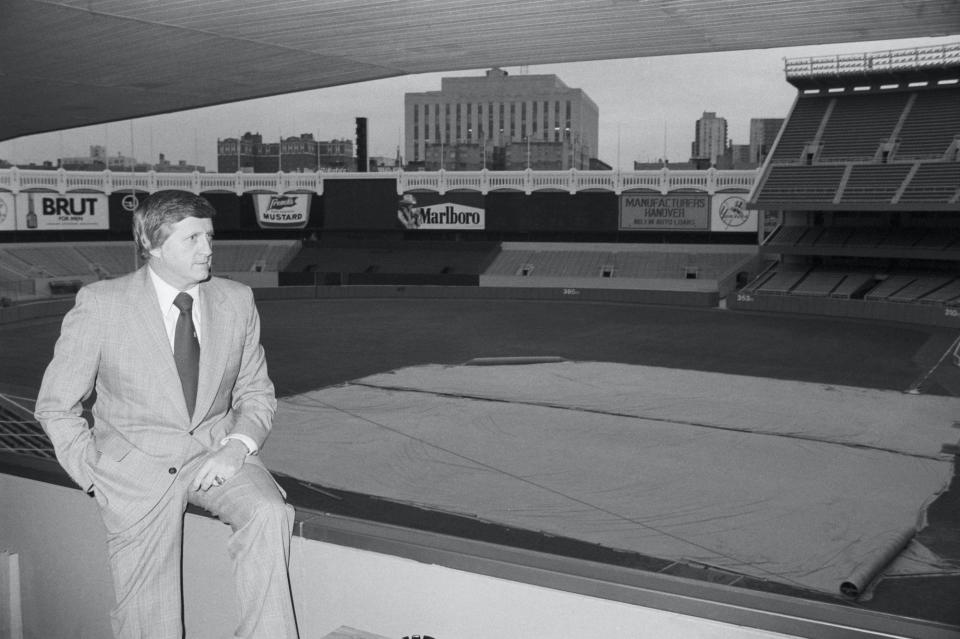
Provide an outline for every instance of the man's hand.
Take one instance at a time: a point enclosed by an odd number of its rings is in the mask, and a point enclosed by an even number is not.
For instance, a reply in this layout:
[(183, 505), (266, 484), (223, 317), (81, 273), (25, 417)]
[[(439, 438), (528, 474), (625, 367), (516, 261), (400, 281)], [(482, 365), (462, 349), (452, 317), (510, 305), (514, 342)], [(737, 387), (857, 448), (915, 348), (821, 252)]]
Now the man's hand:
[(246, 445), (241, 441), (234, 439), (230, 439), (218, 450), (210, 454), (201, 466), (192, 485), (193, 490), (208, 490), (212, 487), (222, 485), (235, 475), (243, 465), (248, 452)]

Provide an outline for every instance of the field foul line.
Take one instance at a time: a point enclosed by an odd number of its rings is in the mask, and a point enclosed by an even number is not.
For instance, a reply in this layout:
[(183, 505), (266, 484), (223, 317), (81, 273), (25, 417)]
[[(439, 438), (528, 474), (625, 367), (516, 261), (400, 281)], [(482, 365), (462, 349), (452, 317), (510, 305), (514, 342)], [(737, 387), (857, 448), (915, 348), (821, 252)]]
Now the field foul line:
[(935, 364), (918, 380), (913, 383), (905, 392), (909, 394), (920, 394), (920, 388), (933, 374), (941, 365), (946, 358), (957, 354), (960, 347), (960, 336), (958, 336), (948, 348), (944, 352)]

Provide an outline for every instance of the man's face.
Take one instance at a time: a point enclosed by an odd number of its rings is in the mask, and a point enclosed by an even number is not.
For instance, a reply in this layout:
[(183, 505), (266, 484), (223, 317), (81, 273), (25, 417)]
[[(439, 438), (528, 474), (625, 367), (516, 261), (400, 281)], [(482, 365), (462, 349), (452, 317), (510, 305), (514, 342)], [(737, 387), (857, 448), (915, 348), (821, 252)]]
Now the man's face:
[(150, 265), (158, 275), (168, 283), (180, 290), (184, 290), (210, 277), (212, 252), (213, 230), (212, 220), (208, 218), (187, 217), (176, 223), (168, 226), (169, 233), (161, 246), (150, 249)]

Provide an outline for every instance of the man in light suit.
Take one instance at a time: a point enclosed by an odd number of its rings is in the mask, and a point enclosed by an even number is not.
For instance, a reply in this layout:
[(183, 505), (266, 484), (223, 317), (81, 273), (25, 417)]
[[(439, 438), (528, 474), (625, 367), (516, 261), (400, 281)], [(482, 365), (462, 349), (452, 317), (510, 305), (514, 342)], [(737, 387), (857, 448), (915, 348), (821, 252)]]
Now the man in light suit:
[[(294, 513), (257, 454), (270, 432), (276, 401), (260, 341), (259, 318), (250, 289), (242, 284), (210, 276), (214, 209), (205, 199), (183, 191), (162, 191), (149, 196), (134, 212), (134, 238), (146, 265), (130, 275), (82, 287), (72, 310), (67, 314), (37, 399), (36, 416), (53, 443), (58, 459), (73, 480), (96, 498), (107, 532), (107, 544), (117, 601), (111, 617), (116, 638), (180, 639), (183, 635), (181, 575), (183, 519), (187, 503), (199, 505), (232, 527), (228, 550), (233, 561), (240, 615), (236, 638), (283, 639), (298, 637), (287, 574)], [(91, 429), (82, 415), (82, 403), (96, 390)]]

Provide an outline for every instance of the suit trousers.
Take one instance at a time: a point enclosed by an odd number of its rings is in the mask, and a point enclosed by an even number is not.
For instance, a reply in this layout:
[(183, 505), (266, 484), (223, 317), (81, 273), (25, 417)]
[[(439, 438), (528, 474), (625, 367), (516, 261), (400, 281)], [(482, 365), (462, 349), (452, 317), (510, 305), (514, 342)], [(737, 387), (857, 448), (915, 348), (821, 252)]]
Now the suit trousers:
[(190, 485), (204, 458), (200, 456), (186, 465), (164, 497), (142, 520), (123, 532), (108, 534), (107, 547), (117, 600), (111, 617), (116, 639), (180, 639), (184, 636), (182, 594), (182, 554), (184, 514), (188, 503), (200, 506), (231, 527), (228, 551), (232, 561), (240, 618), (234, 637), (248, 639), (294, 639), (298, 638), (288, 575), (289, 555), (295, 512), (285, 501), (269, 472), (258, 464), (244, 464), (238, 473), (221, 486), (195, 492)]

